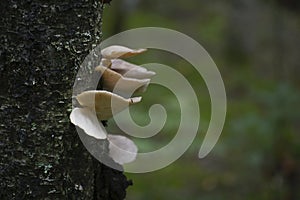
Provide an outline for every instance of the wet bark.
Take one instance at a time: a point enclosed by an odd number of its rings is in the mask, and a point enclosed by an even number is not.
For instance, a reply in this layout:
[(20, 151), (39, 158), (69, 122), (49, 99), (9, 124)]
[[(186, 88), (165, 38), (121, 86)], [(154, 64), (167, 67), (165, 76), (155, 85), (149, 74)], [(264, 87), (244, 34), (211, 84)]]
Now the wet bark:
[(0, 22), (1, 29), (0, 40), (0, 199), (125, 199), (125, 190), (129, 183), (123, 173), (106, 167), (93, 158), (87, 151), (80, 140), (75, 128), (68, 119), (71, 109), (72, 88), (76, 73), (83, 59), (95, 45), (99, 44), (101, 37), (101, 22), (102, 6), (100, 0), (27, 0), (21, 1), (7, 0), (0, 2), (1, 17)]

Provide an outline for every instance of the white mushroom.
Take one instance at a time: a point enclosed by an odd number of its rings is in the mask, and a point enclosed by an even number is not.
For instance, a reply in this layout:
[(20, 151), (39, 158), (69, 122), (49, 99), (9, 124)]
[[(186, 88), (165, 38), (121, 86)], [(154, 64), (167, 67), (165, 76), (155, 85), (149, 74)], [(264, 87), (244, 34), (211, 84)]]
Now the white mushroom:
[(121, 58), (125, 58), (137, 55), (142, 53), (148, 50), (146, 49), (131, 49), (127, 47), (117, 45), (113, 45), (103, 49), (101, 52), (103, 58), (110, 59)]
[(104, 90), (107, 90), (118, 94), (124, 96), (131, 96), (131, 94), (140, 92), (144, 92), (147, 88), (150, 82), (150, 79), (139, 79), (123, 77), (122, 75), (106, 67), (101, 66), (97, 66), (95, 70), (101, 73), (101, 77), (103, 85), (102, 85)]
[(123, 136), (117, 135), (113, 135), (109, 134), (108, 136), (109, 146), (109, 154), (111, 158), (113, 158), (114, 161), (122, 165), (126, 163), (129, 163), (135, 160), (138, 150), (137, 146), (135, 145), (133, 141)]
[(107, 64), (109, 68), (125, 77), (130, 78), (143, 79), (150, 78), (155, 75), (155, 72), (151, 71), (149, 71), (145, 68), (125, 61), (120, 59), (112, 59), (109, 65)]
[(97, 139), (105, 139), (107, 138), (107, 134), (105, 129), (102, 124), (103, 123), (99, 123), (95, 113), (90, 109), (88, 108), (74, 108), (71, 113), (70, 118), (71, 122), (75, 125), (79, 127), (84, 130), (85, 133)]
[(113, 115), (118, 113), (127, 108), (130, 104), (134, 104), (139, 102), (141, 101), (141, 97), (137, 97), (126, 99), (120, 96), (107, 91), (102, 91), (92, 90), (90, 91), (86, 91), (80, 94), (76, 97), (81, 106), (90, 108), (91, 109), (95, 111), (99, 120), (106, 120), (112, 117), (113, 117)]
[(138, 150), (134, 142), (124, 136), (107, 134), (106, 130), (99, 120), (107, 120), (111, 118), (116, 114), (126, 109), (129, 105), (137, 103), (141, 101), (141, 97), (125, 98), (123, 97), (129, 97), (136, 92), (144, 92), (149, 84), (150, 82), (150, 78), (155, 75), (155, 72), (149, 71), (145, 68), (130, 63), (117, 58), (126, 58), (140, 54), (146, 51), (148, 49), (130, 49), (130, 48), (118, 45), (114, 45), (106, 48), (101, 51), (102, 59), (100, 65), (95, 70), (101, 73), (101, 78), (103, 90), (92, 90), (83, 92), (76, 97), (80, 106), (72, 110), (70, 117), (71, 122), (83, 130), (88, 135), (97, 139), (107, 139), (109, 142), (109, 155), (116, 163), (123, 164), (131, 162), (135, 160), (137, 155)]
[(134, 143), (134, 142), (124, 136), (107, 134), (105, 129), (102, 124), (98, 120), (95, 114), (91, 109), (87, 108), (76, 108), (71, 111), (70, 119), (72, 123), (82, 129), (88, 135), (97, 139), (108, 139), (109, 143), (109, 156), (116, 162), (122, 165), (131, 162), (135, 160), (137, 153), (138, 149)]

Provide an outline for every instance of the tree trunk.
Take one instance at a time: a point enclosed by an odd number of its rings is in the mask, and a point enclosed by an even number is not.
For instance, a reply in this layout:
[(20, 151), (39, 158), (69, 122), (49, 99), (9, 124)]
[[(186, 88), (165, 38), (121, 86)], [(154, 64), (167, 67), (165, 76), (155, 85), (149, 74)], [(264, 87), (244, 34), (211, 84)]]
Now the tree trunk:
[(22, 1), (10, 0), (0, 1), (1, 18), (0, 51), (0, 170), (0, 199), (125, 199), (125, 190), (129, 183), (121, 172), (113, 170), (101, 164), (90, 155), (82, 144), (74, 126), (70, 124), (69, 119), (71, 108), (72, 87), (78, 67), (90, 50), (100, 42), (102, 5), (100, 0), (26, 0)]

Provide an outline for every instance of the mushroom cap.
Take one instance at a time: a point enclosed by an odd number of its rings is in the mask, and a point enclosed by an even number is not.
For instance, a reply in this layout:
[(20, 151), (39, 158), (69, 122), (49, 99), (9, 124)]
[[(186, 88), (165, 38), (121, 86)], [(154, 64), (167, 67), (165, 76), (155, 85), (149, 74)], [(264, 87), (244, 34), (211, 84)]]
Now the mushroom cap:
[(113, 135), (109, 134), (108, 136), (109, 144), (109, 154), (111, 158), (113, 158), (114, 161), (122, 165), (126, 163), (129, 163), (135, 160), (137, 155), (138, 149), (136, 145), (135, 145), (133, 141), (123, 136), (117, 135)]
[(95, 70), (101, 73), (101, 77), (103, 85), (103, 89), (106, 90), (116, 93), (122, 96), (128, 97), (132, 95), (134, 93), (144, 92), (147, 88), (150, 82), (150, 79), (139, 79), (123, 77), (122, 75), (106, 67), (101, 66), (97, 66)]
[(89, 90), (91, 91), (86, 91), (80, 94), (76, 97), (81, 106), (90, 108), (91, 109), (95, 111), (99, 120), (105, 120), (109, 119), (114, 116), (113, 115), (118, 113), (127, 108), (129, 105), (137, 103), (141, 101), (141, 97), (137, 97), (126, 99), (120, 96), (107, 91), (97, 90)]
[(75, 125), (84, 130), (84, 132), (88, 135), (93, 137), (97, 139), (105, 139), (107, 138), (107, 134), (105, 129), (102, 124), (101, 122), (100, 124), (96, 116), (96, 115), (91, 109), (87, 108), (74, 108), (71, 113), (70, 118), (71, 122)]
[(104, 48), (101, 52), (101, 56), (102, 54), (103, 58), (109, 59), (122, 58), (126, 58), (140, 54), (148, 50), (146, 49), (130, 49), (130, 48), (118, 45), (114, 45)]
[(148, 71), (146, 68), (130, 63), (120, 59), (113, 59), (108, 66), (111, 69), (125, 77), (129, 78), (144, 79), (150, 78), (154, 76), (156, 73), (152, 71)]

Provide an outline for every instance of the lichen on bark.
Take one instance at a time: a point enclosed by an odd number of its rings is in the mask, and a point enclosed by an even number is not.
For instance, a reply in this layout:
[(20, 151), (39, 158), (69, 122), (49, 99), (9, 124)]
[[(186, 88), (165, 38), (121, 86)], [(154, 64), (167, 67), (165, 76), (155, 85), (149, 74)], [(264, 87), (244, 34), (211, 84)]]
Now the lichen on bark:
[(0, 199), (124, 199), (126, 187), (130, 184), (122, 173), (111, 169), (101, 164), (90, 155), (82, 144), (79, 138), (74, 126), (70, 124), (68, 117), (71, 111), (73, 82), (77, 71), (84, 58), (101, 40), (101, 22), (102, 6), (101, 1), (91, 0), (30, 0), (20, 1), (8, 0), (0, 2), (0, 7), (2, 15), (0, 19), (1, 28), (0, 41), (0, 155)]

